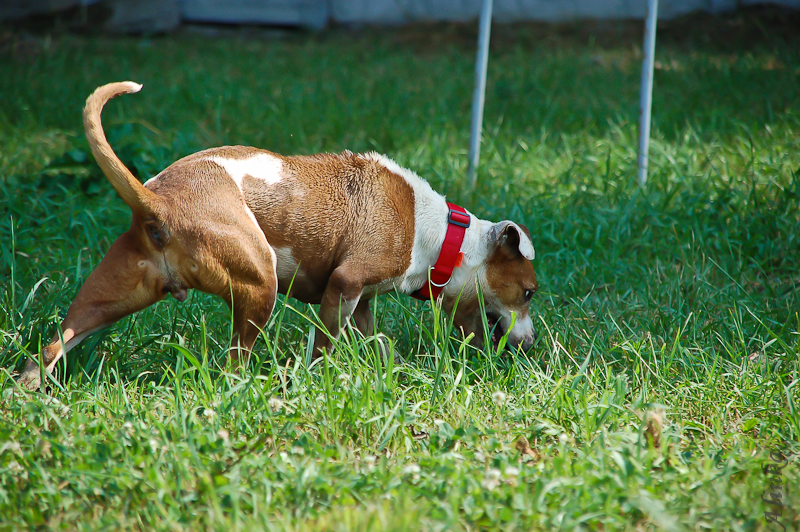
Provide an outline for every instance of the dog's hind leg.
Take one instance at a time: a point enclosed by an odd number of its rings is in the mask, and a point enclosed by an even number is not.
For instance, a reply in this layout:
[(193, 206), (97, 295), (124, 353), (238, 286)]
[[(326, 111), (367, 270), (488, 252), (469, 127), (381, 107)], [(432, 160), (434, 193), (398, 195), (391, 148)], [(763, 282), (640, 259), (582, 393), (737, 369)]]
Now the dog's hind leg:
[[(127, 231), (116, 240), (95, 270), (89, 275), (69, 309), (61, 326), (62, 336), (57, 335), (38, 357), (46, 371), (50, 372), (60, 358), (89, 335), (114, 323), (122, 318), (147, 307), (166, 296), (153, 264), (147, 260), (141, 250), (139, 240), (132, 231)], [(40, 385), (39, 359), (29, 359), (18, 382), (27, 389), (36, 390)]]
[(277, 297), (278, 283), (276, 272), (276, 255), (263, 233), (246, 215), (243, 210), (229, 209), (227, 215), (237, 217), (225, 224), (218, 224), (213, 233), (208, 232), (203, 236), (202, 251), (198, 256), (203, 256), (202, 266), (196, 277), (198, 290), (220, 296), (231, 307), (233, 323), (233, 336), (231, 340), (230, 359), (234, 368), (246, 365), (251, 351), (261, 331), (265, 326), (274, 308)]
[(232, 308), (233, 320), (233, 337), (231, 341), (230, 357), (231, 363), (234, 367), (242, 367), (247, 364), (252, 349), (261, 331), (265, 326), (271, 314), (275, 304), (277, 293), (277, 279), (274, 282), (259, 286), (254, 285), (234, 284), (232, 291), (233, 299), (229, 304)]

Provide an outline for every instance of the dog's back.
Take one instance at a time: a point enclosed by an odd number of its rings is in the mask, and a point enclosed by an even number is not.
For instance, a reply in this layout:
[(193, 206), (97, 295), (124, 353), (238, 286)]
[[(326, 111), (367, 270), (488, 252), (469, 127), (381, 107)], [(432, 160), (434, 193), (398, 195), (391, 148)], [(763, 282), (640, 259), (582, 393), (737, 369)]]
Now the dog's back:
[[(228, 186), (235, 183), (250, 211), (278, 256), (277, 272), (281, 292), (286, 293), (292, 283), (291, 295), (304, 302), (319, 303), (332, 271), (348, 256), (358, 255), (371, 262), (380, 262), (386, 265), (374, 279), (375, 284), (402, 274), (409, 266), (414, 239), (414, 191), (402, 176), (389, 170), (375, 157), (348, 152), (307, 156), (283, 156), (264, 150), (239, 146), (226, 146), (203, 151), (179, 160), (147, 183), (147, 188), (163, 196), (175, 195), (186, 189), (187, 181), (225, 178)], [(204, 183), (199, 182), (191, 188), (205, 190)], [(178, 191), (172, 193), (173, 181), (179, 183)]]

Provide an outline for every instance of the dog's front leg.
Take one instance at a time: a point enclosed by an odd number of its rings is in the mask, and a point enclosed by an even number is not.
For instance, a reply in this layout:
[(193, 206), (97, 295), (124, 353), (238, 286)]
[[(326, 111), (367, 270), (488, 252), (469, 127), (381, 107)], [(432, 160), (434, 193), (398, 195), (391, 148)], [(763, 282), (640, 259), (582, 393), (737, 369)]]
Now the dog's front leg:
[[(320, 318), (323, 325), (331, 336), (338, 337), (341, 331), (359, 304), (363, 288), (363, 281), (361, 280), (360, 269), (343, 264), (335, 270), (329, 279), (320, 304)], [(332, 345), (331, 340), (325, 332), (318, 329), (315, 335), (313, 357), (318, 358), (326, 351), (330, 352)]]
[(366, 337), (373, 336), (375, 333), (375, 327), (374, 318), (369, 306), (371, 300), (367, 298), (361, 298), (358, 303), (353, 313), (353, 319), (358, 330)]
[[(358, 330), (366, 337), (370, 337), (376, 334), (374, 317), (369, 306), (370, 299), (366, 298), (361, 298), (358, 303), (353, 313), (353, 319)], [(388, 361), (390, 351), (385, 338), (378, 338), (377, 341), (378, 350), (384, 361)], [(399, 364), (401, 360), (398, 354), (395, 351), (394, 358), (395, 364)]]

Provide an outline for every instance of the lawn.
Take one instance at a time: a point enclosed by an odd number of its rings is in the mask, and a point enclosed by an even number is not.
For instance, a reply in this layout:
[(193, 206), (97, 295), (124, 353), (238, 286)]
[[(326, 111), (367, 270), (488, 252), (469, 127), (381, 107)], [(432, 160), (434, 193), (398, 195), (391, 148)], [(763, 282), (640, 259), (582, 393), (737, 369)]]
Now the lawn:
[[(650, 179), (644, 190), (635, 183), (641, 40), (639, 25), (611, 24), (495, 26), (493, 34), (479, 184), (472, 190), (465, 179), (475, 40), (474, 25), (340, 29), (315, 34), (224, 28), (215, 37), (189, 28), (168, 36), (112, 37), (7, 30), (0, 34), (0, 492), (0, 530), (44, 529), (233, 530), (800, 530), (800, 375), (800, 35), (766, 11), (722, 17), (699, 16), (664, 25), (657, 48)], [(530, 352), (511, 355), (469, 347), (434, 307), (395, 293), (374, 302), (375, 321), (403, 362), (384, 361), (369, 338), (343, 337), (332, 356), (307, 366), (308, 326), (316, 320), (314, 308), (282, 298), (244, 374), (225, 370), (231, 322), (223, 301), (195, 292), (182, 304), (170, 298), (92, 337), (69, 354), (44, 393), (25, 393), (15, 386), (14, 373), (49, 340), (82, 282), (130, 220), (130, 212), (95, 165), (83, 135), (80, 114), (85, 97), (99, 84), (128, 79), (143, 83), (143, 92), (112, 101), (103, 116), (111, 145), (140, 179), (147, 179), (179, 157), (216, 144), (250, 144), (286, 154), (375, 150), (385, 153), (482, 218), (523, 222), (532, 231), (540, 289), (531, 307), (540, 340)]]

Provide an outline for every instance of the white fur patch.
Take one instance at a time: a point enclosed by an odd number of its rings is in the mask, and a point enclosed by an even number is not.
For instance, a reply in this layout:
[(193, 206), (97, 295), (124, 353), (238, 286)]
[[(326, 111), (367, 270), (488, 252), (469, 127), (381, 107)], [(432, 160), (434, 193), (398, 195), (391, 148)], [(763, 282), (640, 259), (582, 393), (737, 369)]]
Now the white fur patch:
[(303, 275), (302, 270), (298, 269), (299, 262), (294, 258), (291, 247), (284, 247), (280, 248), (273, 248), (277, 259), (276, 274), (279, 279), (290, 280), (293, 278), (297, 278)]
[(519, 236), (519, 241), (518, 250), (523, 257), (528, 260), (534, 260), (535, 256), (535, 251), (532, 242), (528, 236), (519, 225), (511, 221), (506, 220), (495, 224), (491, 227), (491, 231), (487, 235), (491, 241), (495, 241), (499, 239), (499, 235), (512, 226)]
[[(282, 161), (278, 158), (265, 153), (259, 153), (245, 159), (232, 159), (216, 156), (211, 156), (206, 159), (222, 167), (233, 180), (241, 191), (244, 177), (249, 176), (263, 181), (268, 184), (278, 183), (281, 179)], [(245, 203), (245, 209), (248, 216), (262, 234), (264, 234), (252, 210)], [(277, 268), (277, 258), (271, 247), (267, 245), (272, 253), (273, 266)]]
[(415, 239), (411, 252), (411, 262), (398, 288), (402, 291), (409, 291), (418, 287), (420, 280), (426, 278), (429, 267), (436, 262), (443, 242), (447, 227), (446, 220), (448, 209), (445, 198), (433, 190), (429, 183), (412, 171), (402, 167), (390, 158), (375, 152), (371, 152), (363, 155), (365, 159), (376, 161), (390, 171), (404, 179), (414, 192)]
[(519, 250), (521, 254), (525, 259), (530, 260), (534, 260), (535, 256), (535, 250), (531, 240), (528, 236), (516, 223), (510, 222), (512, 224), (517, 228), (520, 238)]
[(208, 157), (208, 160), (217, 164), (225, 169), (240, 189), (242, 188), (242, 183), (245, 176), (249, 176), (261, 180), (267, 184), (272, 185), (281, 181), (282, 177), (282, 170), (283, 162), (278, 158), (265, 153), (259, 153), (251, 157), (244, 159), (230, 159), (217, 156)]

